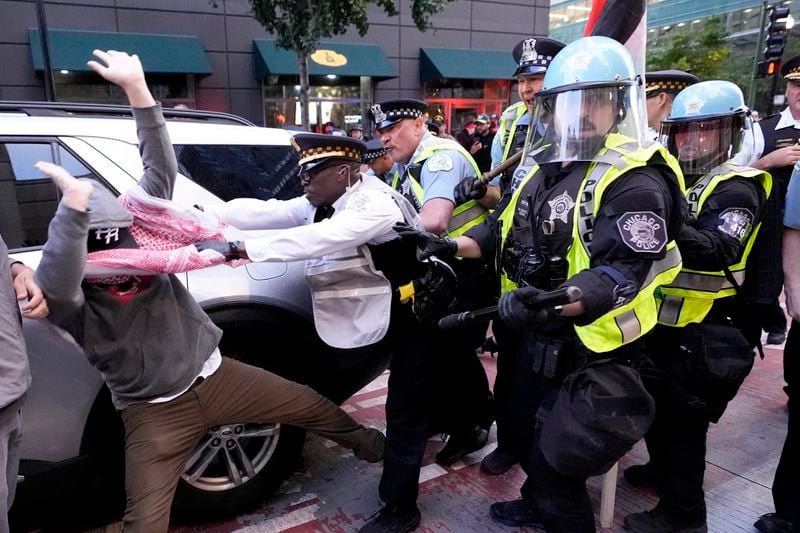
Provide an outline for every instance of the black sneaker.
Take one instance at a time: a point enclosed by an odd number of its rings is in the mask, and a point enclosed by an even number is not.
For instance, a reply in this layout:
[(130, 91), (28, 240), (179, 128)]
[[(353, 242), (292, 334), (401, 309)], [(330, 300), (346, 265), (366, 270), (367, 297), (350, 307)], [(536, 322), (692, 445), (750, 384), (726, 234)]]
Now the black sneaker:
[(543, 528), (541, 517), (537, 510), (531, 508), (524, 499), (520, 498), (516, 500), (503, 502), (496, 502), (490, 506), (490, 515), (493, 520), (504, 525), (511, 527), (532, 527)]
[(504, 473), (509, 470), (512, 466), (518, 462), (517, 459), (516, 454), (498, 446), (498, 447), (489, 454), (485, 456), (481, 463), (480, 470), (485, 473), (491, 475), (499, 475)]
[(408, 507), (390, 506), (386, 506), (376, 513), (368, 523), (358, 530), (361, 533), (381, 533), (385, 532), (398, 533), (404, 533), (413, 531), (419, 524), (421, 520), (421, 514), (419, 510), (416, 506)]
[(707, 533), (708, 529), (704, 520), (701, 524), (690, 526), (685, 526), (675, 523), (667, 514), (657, 507), (651, 510), (627, 515), (624, 519), (624, 527), (636, 533)]
[(655, 474), (650, 463), (642, 465), (634, 465), (628, 468), (623, 471), (623, 477), (627, 482), (636, 487), (653, 487), (655, 483)]
[(754, 526), (760, 533), (800, 533), (795, 529), (790, 521), (778, 517), (776, 513), (770, 513), (763, 515), (755, 522)]
[(444, 466), (448, 466), (453, 464), (460, 460), (468, 454), (482, 448), (488, 442), (488, 431), (476, 425), (468, 432), (469, 433), (450, 436), (446, 444), (436, 455), (435, 459), (436, 463)]

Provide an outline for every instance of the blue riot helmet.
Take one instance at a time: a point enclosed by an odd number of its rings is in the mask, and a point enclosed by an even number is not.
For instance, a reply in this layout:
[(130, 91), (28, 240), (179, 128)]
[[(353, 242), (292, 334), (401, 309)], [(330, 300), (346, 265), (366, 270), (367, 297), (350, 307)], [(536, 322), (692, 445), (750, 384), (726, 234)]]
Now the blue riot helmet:
[(684, 174), (688, 176), (697, 176), (705, 174), (729, 160), (741, 150), (745, 132), (751, 126), (750, 112), (745, 104), (742, 92), (735, 84), (728, 81), (714, 80), (695, 84), (684, 89), (675, 97), (670, 114), (662, 124), (661, 133), (666, 140), (667, 148), (678, 160)]
[(636, 75), (632, 58), (623, 45), (612, 39), (600, 36), (580, 38), (568, 45), (556, 55), (545, 74), (542, 89), (537, 95), (534, 122), (538, 121), (547, 127), (543, 140), (530, 142), (525, 156), (531, 156), (538, 163), (593, 160), (610, 133), (625, 136), (619, 140), (634, 149), (642, 144), (645, 137), (644, 91), (641, 78)]

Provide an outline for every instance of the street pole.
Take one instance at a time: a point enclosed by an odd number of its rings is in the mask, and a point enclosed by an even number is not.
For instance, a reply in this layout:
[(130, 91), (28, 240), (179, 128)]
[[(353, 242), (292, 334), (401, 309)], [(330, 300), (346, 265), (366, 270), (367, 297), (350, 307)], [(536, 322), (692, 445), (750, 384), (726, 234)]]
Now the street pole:
[(767, 116), (771, 115), (773, 112), (775, 96), (777, 89), (777, 84), (779, 76), (777, 71), (773, 75), (773, 77), (767, 111)]
[(51, 102), (55, 101), (55, 85), (53, 75), (50, 44), (44, 4), (43, 0), (36, 0), (37, 19), (43, 57), (44, 67), (43, 73), (44, 77), (44, 87), (46, 100)]
[(755, 102), (756, 85), (758, 62), (764, 42), (764, 38), (768, 0), (763, 0), (761, 7), (760, 25), (758, 41), (755, 50), (753, 67), (748, 95), (748, 107), (752, 110)]

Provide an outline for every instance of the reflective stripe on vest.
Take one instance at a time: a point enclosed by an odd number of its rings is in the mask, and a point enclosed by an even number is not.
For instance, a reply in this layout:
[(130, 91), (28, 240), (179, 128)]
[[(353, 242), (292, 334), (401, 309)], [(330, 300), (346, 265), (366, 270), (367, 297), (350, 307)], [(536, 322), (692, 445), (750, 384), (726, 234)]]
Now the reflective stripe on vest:
[[(699, 323), (704, 319), (713, 306), (714, 300), (735, 295), (737, 289), (726, 277), (724, 271), (704, 271), (683, 269), (672, 283), (660, 288), (658, 323), (669, 326), (682, 327), (692, 323)], [(772, 188), (772, 180), (769, 173), (751, 168), (725, 164), (713, 170), (702, 178), (687, 191), (690, 220), (696, 220), (707, 200), (719, 184), (727, 180), (738, 177), (756, 180), (764, 189), (768, 198)], [(757, 236), (760, 226), (759, 222), (752, 230), (740, 259), (728, 269), (739, 286), (744, 283), (746, 262)]]
[[(681, 191), (685, 191), (682, 175), (676, 160), (659, 144), (653, 143), (641, 148), (629, 138), (613, 133), (607, 138), (605, 147), (588, 172), (578, 196), (579, 202), (574, 211), (573, 241), (567, 256), (569, 266), (567, 276), (569, 278), (590, 267), (592, 233), (595, 219), (600, 206), (603, 193), (616, 179), (633, 169), (655, 163), (667, 165), (674, 173)], [(657, 318), (657, 308), (655, 292), (658, 287), (672, 281), (680, 271), (681, 257), (675, 242), (670, 240), (666, 246), (666, 255), (661, 259), (653, 261), (650, 269), (636, 296), (629, 302), (613, 309), (586, 326), (575, 326), (576, 333), (587, 348), (597, 353), (612, 351), (641, 337), (655, 326)]]
[[(487, 218), (489, 213), (488, 209), (474, 200), (471, 200), (455, 207), (448, 223), (447, 232), (448, 237), (457, 237), (462, 235), (471, 228), (483, 222)], [(481, 176), (481, 172), (471, 155), (458, 143), (449, 139), (432, 137), (421, 140), (422, 150), (418, 156), (414, 159), (413, 164), (421, 165), (437, 151), (446, 150), (453, 150), (458, 152), (466, 158), (475, 172), (475, 177)], [(425, 192), (421, 184), (406, 171), (405, 179), (409, 180), (411, 191), (420, 210), (425, 200)], [(396, 172), (391, 185), (394, 190), (399, 190), (401, 181), (400, 174)]]
[(497, 133), (500, 137), (503, 143), (503, 149), (502, 162), (508, 158), (509, 152), (512, 146), (516, 129), (519, 121), (525, 114), (528, 110), (524, 102), (519, 102), (510, 106), (503, 111)]

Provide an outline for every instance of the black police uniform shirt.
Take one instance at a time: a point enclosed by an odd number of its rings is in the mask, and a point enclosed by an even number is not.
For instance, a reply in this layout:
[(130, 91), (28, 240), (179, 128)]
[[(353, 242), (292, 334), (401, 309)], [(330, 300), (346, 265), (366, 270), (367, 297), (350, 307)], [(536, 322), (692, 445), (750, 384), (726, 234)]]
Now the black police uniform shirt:
[[(591, 245), (590, 267), (569, 279), (569, 284), (582, 288), (585, 313), (573, 321), (579, 325), (588, 324), (609, 311), (614, 304), (613, 294), (616, 283), (610, 276), (592, 269), (602, 265), (610, 266), (640, 287), (654, 260), (662, 259), (666, 253), (666, 242), (681, 229), (681, 210), (672, 206), (681, 199), (676, 185), (671, 187), (666, 181), (676, 182), (670, 170), (665, 167), (656, 166), (634, 169), (621, 176), (604, 192), (601, 205), (594, 222)], [(568, 249), (572, 242), (572, 231), (578, 191), (585, 177), (589, 163), (574, 163), (563, 169), (557, 164), (542, 165), (536, 175), (527, 181), (518, 201), (512, 230), (507, 240), (528, 231), (532, 232), (534, 245), (545, 255), (556, 255), (566, 259)], [(485, 257), (499, 256), (502, 265), (502, 250), (497, 250), (499, 228), (498, 217), (512, 196), (507, 194), (486, 222), (469, 230), (466, 234), (477, 242)], [(631, 222), (642, 219), (646, 215), (643, 223), (650, 225), (651, 242), (644, 242), (640, 236), (631, 230)]]
[[(732, 178), (719, 184), (706, 201), (700, 213), (683, 225), (676, 238), (682, 256), (684, 268), (708, 271), (719, 271), (736, 263), (741, 257), (748, 240), (760, 218), (766, 199), (763, 187), (755, 181), (747, 178)], [(693, 180), (687, 175), (687, 183)]]

